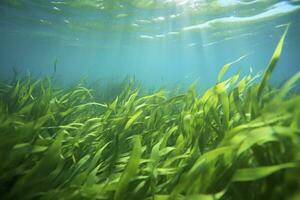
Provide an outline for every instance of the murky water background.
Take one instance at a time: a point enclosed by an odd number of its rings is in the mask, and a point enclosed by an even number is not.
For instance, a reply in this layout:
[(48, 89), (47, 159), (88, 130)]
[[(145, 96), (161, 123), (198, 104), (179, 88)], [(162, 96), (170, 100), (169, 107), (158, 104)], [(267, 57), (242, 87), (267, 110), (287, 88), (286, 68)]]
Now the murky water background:
[(19, 73), (30, 73), (39, 77), (53, 74), (55, 60), (57, 60), (57, 70), (55, 76), (58, 81), (65, 83), (70, 83), (85, 78), (89, 81), (101, 80), (106, 81), (119, 81), (128, 76), (133, 77), (146, 86), (155, 87), (179, 85), (185, 87), (197, 80), (204, 89), (214, 83), (218, 72), (223, 65), (244, 55), (248, 55), (238, 63), (230, 70), (228, 75), (238, 72), (247, 73), (252, 70), (254, 74), (262, 71), (266, 66), (279, 39), (287, 23), (291, 23), (283, 53), (272, 79), (273, 83), (279, 83), (285, 80), (300, 69), (299, 47), (300, 43), (300, 1), (247, 0), (243, 1), (233, 0), (215, 0), (211, 1), (199, 0), (64, 0), (51, 1), (30, 0), (0, 0), (0, 61), (1, 79), (7, 80), (13, 76), (12, 67), (16, 68)]

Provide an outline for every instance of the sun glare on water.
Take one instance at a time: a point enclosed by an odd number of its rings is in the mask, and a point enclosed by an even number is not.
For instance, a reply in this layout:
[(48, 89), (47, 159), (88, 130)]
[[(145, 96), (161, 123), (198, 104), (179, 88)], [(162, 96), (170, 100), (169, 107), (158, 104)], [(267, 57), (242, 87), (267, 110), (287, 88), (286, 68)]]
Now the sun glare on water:
[(192, 3), (198, 0), (166, 0), (165, 3), (174, 3), (178, 6), (184, 5), (187, 4)]

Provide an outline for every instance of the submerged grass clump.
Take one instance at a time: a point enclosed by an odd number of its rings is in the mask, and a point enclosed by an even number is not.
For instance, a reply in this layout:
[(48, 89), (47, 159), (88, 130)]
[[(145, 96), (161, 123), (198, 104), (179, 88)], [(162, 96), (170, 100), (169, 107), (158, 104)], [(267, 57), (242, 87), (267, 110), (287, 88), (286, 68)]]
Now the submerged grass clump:
[(104, 103), (97, 100), (94, 96), (95, 92), (80, 85), (68, 90), (59, 90), (54, 88), (48, 79), (35, 81), (28, 78), (17, 80), (9, 85), (2, 83), (0, 89), (0, 199), (110, 199), (119, 200), (124, 199), (175, 200), (256, 199), (299, 199), (300, 192), (300, 95), (289, 93), (290, 89), (300, 77), (300, 72), (278, 89), (273, 89), (267, 86), (269, 78), (281, 53), (285, 32), (278, 45), (261, 82), (254, 81), (257, 77), (247, 76), (242, 78), (238, 74), (224, 81), (221, 79), (230, 65), (225, 65), (219, 74), (217, 84), (200, 96), (196, 93), (194, 85), (184, 94), (168, 97), (161, 91), (148, 95), (139, 95), (139, 90), (130, 84), (114, 100)]

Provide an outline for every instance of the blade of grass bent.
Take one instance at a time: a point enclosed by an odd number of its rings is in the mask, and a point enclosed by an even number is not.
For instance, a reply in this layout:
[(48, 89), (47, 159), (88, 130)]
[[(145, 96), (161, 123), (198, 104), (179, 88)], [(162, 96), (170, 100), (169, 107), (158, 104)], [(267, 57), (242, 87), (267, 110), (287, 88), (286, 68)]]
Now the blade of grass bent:
[(259, 86), (258, 92), (257, 95), (258, 99), (260, 99), (262, 95), (264, 89), (268, 83), (270, 77), (273, 71), (274, 70), (279, 59), (281, 54), (284, 42), (287, 32), (289, 28), (289, 25), (288, 25), (285, 30), (279, 41), (271, 59), (267, 68), (265, 72), (264, 73), (263, 78)]

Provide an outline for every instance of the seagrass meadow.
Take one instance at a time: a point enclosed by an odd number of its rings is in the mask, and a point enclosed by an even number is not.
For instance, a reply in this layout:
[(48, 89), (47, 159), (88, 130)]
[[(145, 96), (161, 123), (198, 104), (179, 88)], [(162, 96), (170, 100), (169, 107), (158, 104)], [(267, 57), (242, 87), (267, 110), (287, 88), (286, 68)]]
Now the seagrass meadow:
[(300, 94), (292, 89), (300, 78), (299, 72), (279, 87), (271, 87), (268, 83), (281, 53), (288, 28), (286, 28), (262, 76), (252, 75), (242, 76), (238, 73), (224, 80), (224, 75), (231, 65), (226, 63), (219, 73), (215, 86), (200, 94), (195, 90), (196, 84), (192, 85), (183, 93), (170, 95), (163, 90), (145, 94), (139, 92), (142, 86), (136, 86), (130, 81), (112, 98), (100, 98), (101, 90), (88, 88), (82, 83), (68, 89), (56, 87), (51, 78), (37, 79), (27, 76), (14, 79), (11, 83), (1, 82), (0, 90), (0, 199), (37, 199), (46, 200), (55, 199), (140, 200), (232, 200), (281, 199), (296, 200), (300, 198)]

